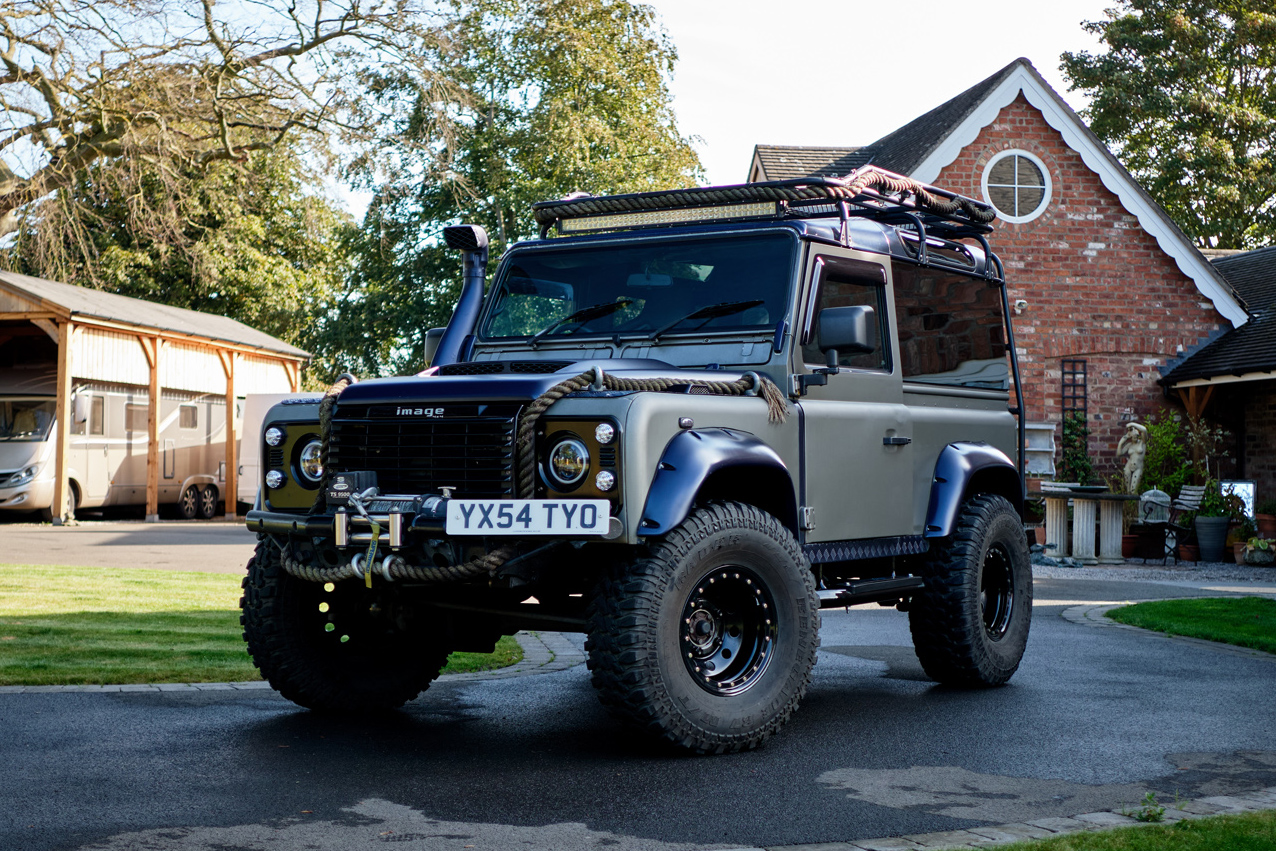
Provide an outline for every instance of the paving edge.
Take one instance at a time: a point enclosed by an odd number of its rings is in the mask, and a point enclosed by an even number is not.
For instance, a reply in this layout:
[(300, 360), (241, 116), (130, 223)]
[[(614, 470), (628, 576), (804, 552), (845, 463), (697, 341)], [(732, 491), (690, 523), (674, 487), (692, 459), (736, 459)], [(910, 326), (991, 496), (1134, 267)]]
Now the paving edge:
[[(1107, 612), (1113, 609), (1144, 602), (1157, 602), (1161, 600), (1139, 600), (1116, 604), (1089, 604), (1074, 606), (1064, 610), (1061, 617), (1070, 622), (1095, 627), (1134, 631), (1143, 635), (1221, 653), (1276, 663), (1276, 655), (1260, 650), (1179, 635), (1173, 635), (1117, 622), (1107, 617)], [(1185, 598), (1164, 598), (1176, 600)]]
[[(490, 671), (443, 675), (438, 678), (438, 683), (484, 681), (555, 672), (582, 664), (585, 660), (585, 653), (563, 633), (549, 632), (519, 632), (515, 637), (524, 652), (523, 659), (514, 665)], [(90, 685), (0, 686), (0, 695), (22, 693), (142, 693), (220, 691), (271, 691), (271, 686), (266, 681), (245, 681), (241, 682)]]
[(1247, 792), (1182, 801), (1177, 804), (1164, 804), (1164, 815), (1159, 822), (1140, 821), (1125, 813), (1137, 811), (1141, 805), (1132, 805), (1119, 809), (1078, 814), (1074, 816), (1036, 819), (1018, 823), (972, 827), (965, 829), (843, 842), (740, 848), (732, 851), (897, 851), (981, 848), (1054, 836), (1135, 826), (1166, 825), (1179, 821), (1226, 815), (1276, 810), (1276, 785)]

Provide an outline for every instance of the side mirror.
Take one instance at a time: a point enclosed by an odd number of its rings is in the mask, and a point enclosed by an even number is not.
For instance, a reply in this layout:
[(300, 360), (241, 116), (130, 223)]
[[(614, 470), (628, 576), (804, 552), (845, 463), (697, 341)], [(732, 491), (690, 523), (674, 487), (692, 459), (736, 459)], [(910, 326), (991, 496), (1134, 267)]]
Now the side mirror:
[(445, 327), (438, 327), (427, 330), (424, 339), (424, 354), (425, 368), (429, 368), (433, 361), (441, 340), (446, 329)]
[(819, 312), (817, 343), (819, 349), (825, 353), (827, 367), (836, 369), (839, 354), (863, 354), (875, 351), (870, 324), (875, 312), (873, 307), (862, 305), (825, 308)]
[(75, 423), (86, 423), (90, 417), (91, 397), (83, 394), (78, 394), (73, 398), (72, 411), (72, 421)]

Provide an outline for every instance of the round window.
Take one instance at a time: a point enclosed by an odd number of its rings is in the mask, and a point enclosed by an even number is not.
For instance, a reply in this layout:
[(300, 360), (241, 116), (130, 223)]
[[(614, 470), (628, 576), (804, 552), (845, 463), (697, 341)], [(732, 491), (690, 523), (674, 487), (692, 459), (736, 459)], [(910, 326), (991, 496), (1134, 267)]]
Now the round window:
[(1044, 211), (1051, 197), (1051, 183), (1048, 170), (1039, 158), (1023, 150), (1007, 150), (999, 153), (990, 160), (983, 173), (982, 184), (984, 199), (994, 207), (1003, 220), (1013, 223), (1021, 223), (1033, 220)]

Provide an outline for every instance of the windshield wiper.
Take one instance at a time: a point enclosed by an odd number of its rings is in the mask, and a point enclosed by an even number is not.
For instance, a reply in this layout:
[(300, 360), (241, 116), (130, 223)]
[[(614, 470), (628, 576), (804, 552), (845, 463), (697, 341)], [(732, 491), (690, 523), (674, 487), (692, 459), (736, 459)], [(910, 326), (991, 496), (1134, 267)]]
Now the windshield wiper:
[(582, 324), (615, 312), (632, 304), (633, 299), (622, 299), (612, 302), (605, 302), (586, 307), (552, 323), (536, 333), (527, 341), (534, 349), (540, 339), (565, 324), (574, 323)]
[(702, 319), (706, 322), (712, 319), (734, 314), (766, 303), (761, 299), (733, 302), (725, 302), (700, 308), (671, 322), (653, 331), (646, 339), (650, 342), (655, 342), (664, 334), (683, 322), (695, 319)]

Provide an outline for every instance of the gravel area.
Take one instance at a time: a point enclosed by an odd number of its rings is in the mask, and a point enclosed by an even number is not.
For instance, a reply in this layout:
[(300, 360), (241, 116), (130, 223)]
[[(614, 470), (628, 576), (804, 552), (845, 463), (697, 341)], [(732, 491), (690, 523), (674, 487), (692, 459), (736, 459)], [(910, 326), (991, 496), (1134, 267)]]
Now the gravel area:
[(1239, 565), (1234, 562), (1161, 564), (1155, 561), (1147, 563), (1141, 560), (1128, 560), (1125, 564), (1084, 567), (1051, 566), (1038, 564), (1033, 564), (1033, 576), (1040, 578), (1134, 580), (1208, 582), (1224, 581), (1254, 583), (1276, 583), (1276, 568)]

